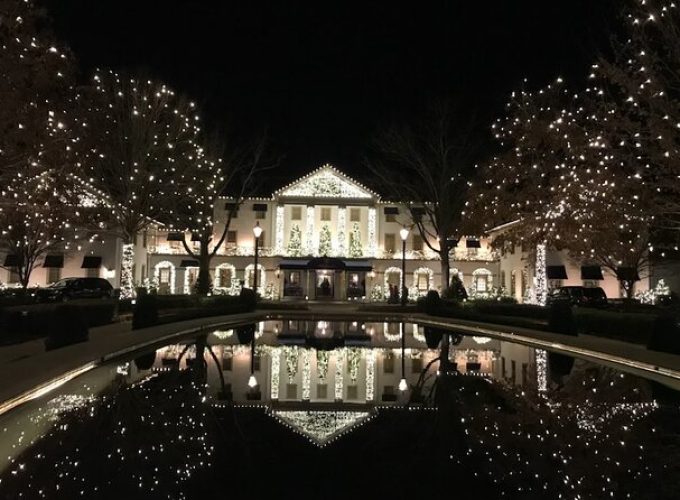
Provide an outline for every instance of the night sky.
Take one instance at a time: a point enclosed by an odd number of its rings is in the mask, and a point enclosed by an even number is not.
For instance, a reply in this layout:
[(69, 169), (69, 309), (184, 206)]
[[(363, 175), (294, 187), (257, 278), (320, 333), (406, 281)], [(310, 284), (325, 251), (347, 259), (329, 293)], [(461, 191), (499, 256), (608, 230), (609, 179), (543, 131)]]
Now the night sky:
[(427, 2), (331, 2), (188, 0), (45, 0), (59, 36), (73, 48), (86, 77), (94, 66), (108, 66), (118, 69), (142, 70), (190, 96), (202, 106), (207, 125), (248, 137), (267, 126), (278, 153), (286, 156), (271, 180), (276, 186), (327, 162), (361, 178), (363, 169), (361, 160), (374, 132), (394, 120), (409, 120), (431, 99), (448, 98), (460, 104), (462, 113), (476, 115), (483, 126), (479, 136), (488, 137), (488, 123), (503, 112), (503, 105), (511, 91), (518, 88), (525, 76), (537, 87), (560, 75), (573, 82), (584, 78), (597, 53), (608, 49), (611, 30), (618, 24), (617, 0), (510, 0)]

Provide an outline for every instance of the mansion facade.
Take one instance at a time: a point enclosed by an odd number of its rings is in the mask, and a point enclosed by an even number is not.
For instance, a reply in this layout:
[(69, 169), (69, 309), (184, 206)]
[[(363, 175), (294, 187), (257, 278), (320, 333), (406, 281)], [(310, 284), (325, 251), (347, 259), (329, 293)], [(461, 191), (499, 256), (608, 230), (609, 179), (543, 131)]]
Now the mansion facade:
[[(238, 294), (242, 286), (252, 287), (255, 274), (255, 225), (262, 230), (258, 242), (257, 288), (262, 297), (277, 300), (385, 300), (394, 287), (400, 288), (402, 271), (402, 228), (410, 229), (405, 244), (405, 283), (412, 300), (431, 290), (441, 290), (441, 267), (438, 255), (430, 249), (414, 224), (407, 205), (383, 200), (379, 195), (330, 165), (325, 165), (273, 193), (269, 198), (248, 198), (237, 208), (229, 198), (220, 198), (214, 209), (215, 221), (225, 221), (230, 210), (232, 218), (223, 244), (211, 262), (211, 274), (214, 292), (218, 294)], [(510, 295), (520, 302), (535, 302), (540, 275), (548, 289), (564, 285), (602, 286), (610, 299), (625, 296), (614, 274), (591, 264), (574, 262), (565, 251), (547, 251), (542, 263), (537, 262), (535, 249), (515, 248), (496, 253), (490, 245), (499, 231), (493, 230), (486, 236), (455, 235), (459, 241), (450, 254), (451, 277), (458, 274), (470, 296)], [(132, 272), (136, 285), (156, 288), (160, 294), (187, 294), (192, 292), (198, 275), (198, 262), (187, 255), (181, 240), (190, 236), (153, 226), (135, 239)], [(68, 252), (48, 254), (31, 275), (31, 286), (46, 286), (64, 277), (85, 276), (107, 278), (115, 288), (120, 286), (122, 240), (111, 237), (74, 246)], [(635, 292), (651, 289), (662, 278), (673, 284), (674, 268), (667, 272), (659, 267), (636, 283)], [(18, 278), (12, 268), (12, 255), (1, 256), (4, 270), (0, 270), (0, 286), (16, 285)], [(214, 242), (223, 234), (224, 226), (216, 224)]]
[[(404, 226), (410, 229), (406, 244), (406, 285), (412, 298), (441, 287), (441, 273), (438, 255), (430, 250), (413, 224), (409, 211), (405, 205), (382, 200), (379, 195), (327, 164), (277, 191), (271, 197), (244, 200), (232, 217), (224, 244), (212, 261), (213, 285), (216, 293), (235, 293), (242, 284), (249, 287), (253, 285), (255, 242), (253, 229), (257, 224), (262, 230), (258, 245), (258, 290), (265, 298), (322, 300), (381, 299), (389, 295), (390, 286), (400, 286), (402, 270), (402, 242), (400, 231)], [(190, 291), (197, 277), (197, 263), (188, 258), (179, 237), (167, 231), (157, 231), (149, 235), (149, 270), (161, 293), (185, 293)], [(482, 293), (490, 292), (498, 276), (498, 261), (484, 238), (463, 237), (451, 254), (451, 265), (463, 279), (466, 286)], [(215, 220), (227, 220), (227, 210), (234, 210), (231, 199), (223, 198), (215, 207)], [(217, 225), (215, 229), (217, 240), (225, 227)]]

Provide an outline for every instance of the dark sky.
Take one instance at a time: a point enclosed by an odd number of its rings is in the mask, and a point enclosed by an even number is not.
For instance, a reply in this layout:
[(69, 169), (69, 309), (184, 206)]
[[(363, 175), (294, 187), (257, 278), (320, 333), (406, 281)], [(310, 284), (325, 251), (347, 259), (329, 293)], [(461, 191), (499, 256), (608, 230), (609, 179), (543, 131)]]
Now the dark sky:
[(526, 77), (539, 86), (559, 75), (572, 81), (585, 75), (596, 53), (608, 47), (610, 28), (617, 24), (616, 0), (509, 0), (417, 2), (340, 1), (320, 0), (312, 2), (281, 1), (171, 0), (45, 0), (60, 36), (73, 48), (86, 74), (95, 66), (146, 70), (202, 104), (207, 123), (248, 135), (267, 125), (279, 151), (286, 155), (274, 182), (285, 181), (327, 162), (361, 177), (360, 159), (374, 131), (394, 119), (410, 119), (429, 99), (447, 97), (463, 104), (465, 113), (477, 114), (485, 125), (501, 113), (507, 96)]

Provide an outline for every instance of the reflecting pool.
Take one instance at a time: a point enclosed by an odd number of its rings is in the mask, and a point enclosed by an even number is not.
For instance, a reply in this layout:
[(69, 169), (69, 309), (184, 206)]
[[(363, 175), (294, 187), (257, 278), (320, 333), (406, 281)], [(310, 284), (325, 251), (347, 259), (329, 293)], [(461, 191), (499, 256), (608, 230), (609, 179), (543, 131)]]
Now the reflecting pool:
[(680, 426), (679, 400), (673, 380), (647, 380), (608, 366), (490, 338), (447, 335), (412, 324), (289, 320), (267, 322), (211, 332), (101, 366), (0, 417), (0, 498), (156, 498), (189, 499), (209, 497), (344, 498), (348, 496), (390, 495), (395, 498), (436, 494), (485, 498), (679, 498)]

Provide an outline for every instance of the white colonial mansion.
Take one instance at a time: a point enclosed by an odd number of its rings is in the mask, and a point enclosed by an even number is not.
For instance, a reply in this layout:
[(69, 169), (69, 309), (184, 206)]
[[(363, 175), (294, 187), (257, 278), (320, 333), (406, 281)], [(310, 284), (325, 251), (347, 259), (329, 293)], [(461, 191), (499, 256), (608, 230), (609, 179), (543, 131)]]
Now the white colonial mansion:
[[(406, 244), (406, 284), (412, 297), (438, 288), (441, 282), (438, 256), (428, 248), (413, 223), (406, 207), (402, 204), (385, 201), (376, 193), (329, 165), (325, 165), (273, 193), (271, 197), (244, 200), (231, 221), (225, 244), (213, 260), (213, 284), (216, 292), (227, 293), (239, 287), (242, 281), (248, 286), (252, 286), (255, 241), (253, 229), (256, 224), (263, 230), (258, 245), (258, 290), (268, 298), (346, 299), (377, 298), (387, 295), (390, 285), (399, 285), (401, 279), (402, 251), (401, 228), (406, 227), (410, 229)], [(197, 276), (196, 262), (188, 259), (181, 243), (173, 233), (158, 231), (148, 236), (149, 273), (157, 279), (159, 290), (165, 293), (181, 293), (189, 291)], [(482, 292), (490, 291), (498, 277), (498, 261), (485, 240), (475, 237), (462, 237), (452, 255), (452, 265), (463, 278), (466, 285)], [(215, 206), (216, 220), (226, 220), (226, 211), (233, 208), (232, 201), (226, 198)], [(217, 226), (216, 233), (221, 234), (223, 227)]]
[[(412, 299), (432, 289), (441, 290), (441, 268), (438, 255), (431, 251), (415, 226), (405, 204), (385, 200), (378, 194), (330, 165), (325, 165), (264, 198), (252, 198), (244, 201), (233, 216), (224, 243), (210, 264), (215, 294), (237, 294), (242, 286), (253, 286), (255, 243), (253, 229), (257, 224), (262, 230), (258, 247), (258, 291), (268, 299), (326, 300), (381, 300), (387, 297), (391, 286), (400, 286), (402, 270), (402, 228), (409, 228), (405, 253), (406, 285)], [(534, 300), (538, 275), (543, 274), (548, 288), (563, 285), (603, 286), (610, 298), (623, 296), (616, 277), (593, 264), (572, 262), (564, 251), (548, 251), (542, 272), (538, 272), (534, 249), (520, 249), (497, 253), (489, 245), (497, 231), (485, 236), (453, 235), (459, 243), (450, 253), (451, 275), (458, 274), (471, 296), (505, 293), (521, 301)], [(154, 227), (136, 237), (133, 273), (136, 284), (156, 287), (161, 294), (191, 293), (198, 274), (198, 262), (187, 255), (181, 241), (185, 235)], [(45, 286), (63, 277), (82, 276), (107, 278), (115, 287), (120, 284), (122, 242), (117, 237), (82, 244), (68, 252), (46, 256), (31, 275), (31, 285)], [(11, 285), (19, 280), (12, 270), (12, 255), (4, 255), (0, 283)], [(233, 200), (224, 197), (214, 206), (216, 221), (225, 221), (227, 212), (235, 207)], [(649, 275), (636, 284), (636, 291), (649, 289), (660, 277)], [(214, 240), (218, 240), (225, 227), (217, 225)]]

